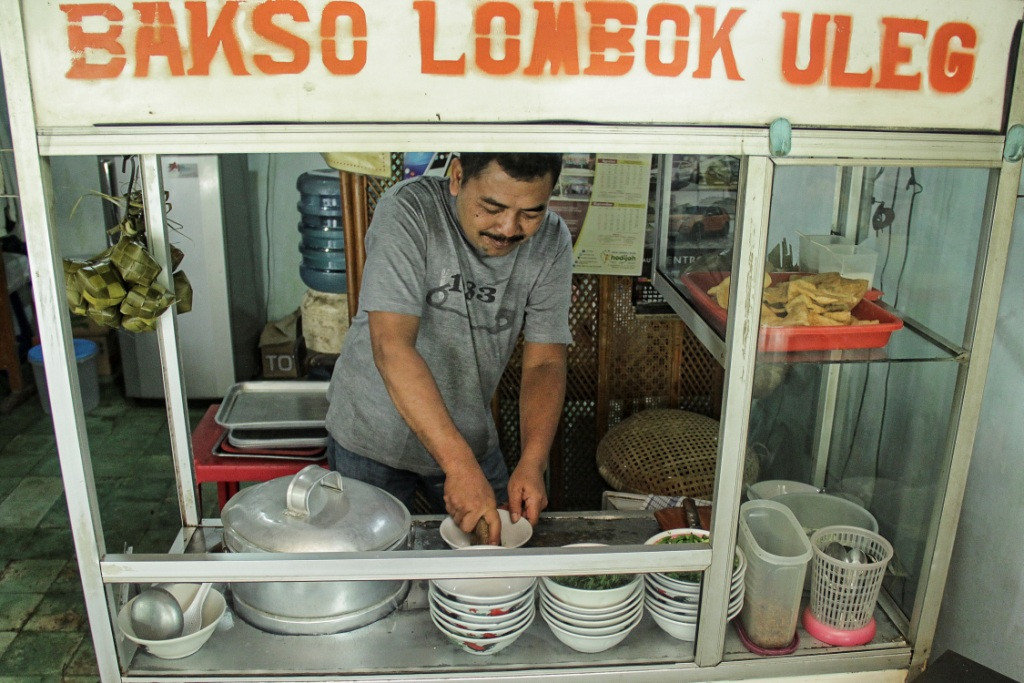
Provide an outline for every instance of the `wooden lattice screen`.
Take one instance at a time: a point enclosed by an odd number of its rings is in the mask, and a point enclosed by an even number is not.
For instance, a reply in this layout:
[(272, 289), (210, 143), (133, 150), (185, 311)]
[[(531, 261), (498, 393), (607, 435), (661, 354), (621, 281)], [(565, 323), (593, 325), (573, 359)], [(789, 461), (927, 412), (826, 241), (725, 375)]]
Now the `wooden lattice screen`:
[[(573, 279), (573, 301), (569, 316), (575, 342), (569, 347), (566, 400), (550, 463), (549, 510), (582, 510), (598, 508), (607, 485), (598, 472), (596, 462), (597, 444), (610, 427), (642, 409), (675, 407), (718, 418), (723, 378), (722, 368), (675, 315), (637, 315), (632, 300), (632, 277), (577, 275)], [(386, 189), (402, 178), (402, 157), (392, 154), (392, 177), (385, 179), (340, 172), (346, 244), (350, 317), (356, 313), (364, 254), (363, 240), (377, 201)], [(519, 458), (519, 385), (522, 362), (521, 342), (507, 367), (493, 401), (502, 449), (511, 469)]]
[[(603, 489), (609, 488), (598, 472), (596, 461), (597, 444), (610, 427), (642, 409), (675, 407), (715, 417), (720, 409), (723, 374), (721, 367), (675, 315), (636, 315), (632, 301), (632, 278), (625, 277), (577, 275), (573, 278), (574, 296), (569, 318), (575, 342), (569, 348), (566, 398), (560, 428), (550, 457), (549, 510), (582, 510), (599, 508)], [(503, 452), (510, 467), (514, 467), (519, 455), (519, 430), (518, 407), (521, 343), (499, 384), (495, 406)]]

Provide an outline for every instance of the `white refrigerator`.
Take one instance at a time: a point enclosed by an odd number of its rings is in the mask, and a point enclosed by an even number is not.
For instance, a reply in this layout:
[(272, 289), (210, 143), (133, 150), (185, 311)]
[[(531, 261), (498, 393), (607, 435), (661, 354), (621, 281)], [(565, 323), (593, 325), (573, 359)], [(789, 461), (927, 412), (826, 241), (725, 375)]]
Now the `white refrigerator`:
[[(258, 368), (258, 336), (264, 322), (263, 279), (256, 222), (250, 219), (250, 196), (245, 155), (179, 155), (161, 157), (163, 184), (171, 207), (167, 216), (172, 229), (171, 242), (186, 254), (180, 268), (186, 273), (193, 287), (193, 310), (178, 317), (179, 339), (187, 397), (212, 400), (223, 397), (234, 382), (253, 378)], [(126, 395), (136, 398), (164, 398), (156, 334), (129, 332), (119, 332)], [(127, 187), (131, 166), (121, 157), (100, 157), (100, 183), (102, 192), (120, 195)], [(108, 202), (106, 222), (111, 226), (119, 221), (117, 208)]]

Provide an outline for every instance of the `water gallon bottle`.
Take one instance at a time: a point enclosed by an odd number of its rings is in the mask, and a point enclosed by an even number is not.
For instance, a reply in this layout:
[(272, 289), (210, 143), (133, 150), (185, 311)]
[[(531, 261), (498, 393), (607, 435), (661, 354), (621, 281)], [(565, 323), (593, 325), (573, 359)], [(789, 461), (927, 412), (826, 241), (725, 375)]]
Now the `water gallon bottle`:
[(300, 251), (302, 255), (300, 276), (305, 285), (316, 291), (337, 294), (347, 292), (344, 238), (341, 208), (341, 191), (338, 172), (331, 168), (302, 173), (297, 182), (297, 188), (300, 193), (300, 200), (297, 206), (301, 217), (298, 227), (301, 237)]

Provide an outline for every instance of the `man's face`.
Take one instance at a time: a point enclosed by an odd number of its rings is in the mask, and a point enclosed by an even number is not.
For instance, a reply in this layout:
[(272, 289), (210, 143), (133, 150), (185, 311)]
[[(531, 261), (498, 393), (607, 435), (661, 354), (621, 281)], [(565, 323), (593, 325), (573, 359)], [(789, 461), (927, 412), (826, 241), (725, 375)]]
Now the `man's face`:
[(456, 199), (456, 212), (463, 231), (470, 242), (486, 256), (501, 256), (509, 253), (535, 234), (543, 223), (553, 185), (551, 175), (526, 181), (513, 179), (494, 160), (478, 175), (466, 181), (460, 161), (456, 159), (451, 163), (450, 192)]

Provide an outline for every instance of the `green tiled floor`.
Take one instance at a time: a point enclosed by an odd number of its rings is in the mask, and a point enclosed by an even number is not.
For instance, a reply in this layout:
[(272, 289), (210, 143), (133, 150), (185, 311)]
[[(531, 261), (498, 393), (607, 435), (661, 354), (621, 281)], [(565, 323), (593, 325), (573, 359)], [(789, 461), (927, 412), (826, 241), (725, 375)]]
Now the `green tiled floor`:
[[(51, 420), (34, 396), (0, 418), (0, 683), (43, 683), (99, 681), (98, 672), (82, 596)], [(126, 400), (113, 382), (101, 383), (101, 405), (86, 416), (92, 462), (107, 551), (120, 552), (129, 544), (138, 552), (166, 552), (177, 531), (178, 509), (164, 405), (160, 402)], [(215, 509), (215, 490), (203, 491), (206, 510)], [(201, 416), (206, 406), (195, 406), (190, 412), (193, 426)], [(6, 394), (6, 387), (0, 385), (0, 397)]]

